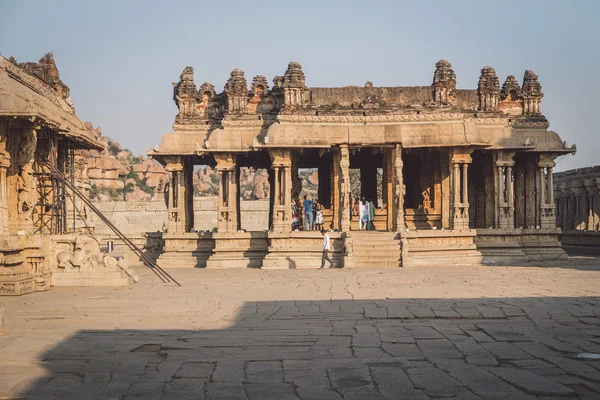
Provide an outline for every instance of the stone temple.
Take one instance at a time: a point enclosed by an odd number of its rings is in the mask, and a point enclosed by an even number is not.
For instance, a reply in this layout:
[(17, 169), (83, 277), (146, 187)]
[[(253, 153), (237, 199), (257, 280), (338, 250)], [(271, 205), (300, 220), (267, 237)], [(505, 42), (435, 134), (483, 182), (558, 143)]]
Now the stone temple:
[[(319, 266), (322, 238), (318, 232), (292, 231), (292, 208), (300, 203), (301, 183), (297, 171), (304, 168), (318, 168), (318, 197), (324, 208), (325, 226), (331, 229), (333, 257), (342, 266), (397, 266), (494, 262), (522, 262), (565, 257), (558, 238), (552, 169), (558, 156), (575, 152), (575, 146), (568, 147), (541, 113), (542, 87), (535, 72), (526, 70), (521, 83), (510, 74), (502, 85), (493, 67), (483, 67), (476, 89), (457, 89), (457, 78), (449, 61), (437, 61), (431, 86), (376, 87), (369, 81), (363, 87), (309, 88), (300, 63), (290, 62), (283, 76), (274, 77), (272, 86), (259, 74), (249, 84), (242, 70), (234, 68), (221, 93), (210, 83), (195, 84), (193, 67), (186, 67), (174, 87), (174, 100), (179, 110), (172, 129), (148, 155), (164, 165), (168, 172), (168, 231), (163, 234), (164, 248), (158, 261), (161, 266), (295, 268)], [(267, 170), (270, 190), (269, 230), (256, 232), (240, 230), (240, 170), (243, 166)], [(215, 167), (219, 175), (218, 225), (216, 232), (195, 232), (192, 176), (195, 165)], [(350, 212), (350, 171), (360, 174), (360, 194), (376, 203), (374, 231), (360, 231)]]
[(82, 201), (70, 193), (65, 182), (57, 178), (56, 170), (70, 183), (84, 192), (90, 190), (82, 151), (103, 149), (103, 145), (86, 128), (76, 114), (70, 95), (70, 88), (61, 81), (52, 53), (48, 53), (37, 62), (22, 63), (0, 56), (0, 295), (17, 295), (46, 290), (51, 286), (91, 285), (122, 286), (129, 284), (130, 278), (125, 270), (119, 266), (116, 259), (101, 253), (98, 240), (86, 232), (87, 211)]

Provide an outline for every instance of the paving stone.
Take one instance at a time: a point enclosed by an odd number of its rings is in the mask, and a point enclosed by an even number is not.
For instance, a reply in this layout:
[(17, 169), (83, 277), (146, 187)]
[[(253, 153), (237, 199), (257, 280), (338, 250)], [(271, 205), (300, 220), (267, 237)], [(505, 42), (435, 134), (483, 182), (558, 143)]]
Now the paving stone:
[(376, 333), (374, 334), (357, 334), (352, 337), (351, 345), (354, 347), (377, 347), (381, 345), (381, 341)]
[(443, 394), (448, 396), (452, 396), (456, 394), (456, 389), (465, 387), (465, 386), (438, 368), (432, 367), (421, 367), (419, 368), (411, 368), (407, 369), (407, 373), (410, 379), (416, 388), (423, 390), (428, 395), (438, 397)]
[(420, 390), (416, 389), (404, 371), (398, 368), (388, 367), (375, 367), (370, 369), (371, 375), (379, 393), (387, 399), (413, 399), (417, 400), (421, 399), (426, 400), (429, 398)]
[(242, 383), (228, 383), (211, 382), (205, 384), (205, 390), (206, 400), (247, 400), (248, 398), (246, 392)]
[(170, 400), (197, 399), (204, 399), (204, 387), (205, 383), (203, 380), (199, 380), (195, 378), (178, 378), (164, 384), (162, 400)]
[(343, 400), (343, 398), (336, 392), (332, 390), (318, 390), (298, 388), (297, 392), (301, 400)]
[(493, 342), (491, 343), (482, 343), (481, 345), (497, 359), (500, 360), (518, 360), (531, 358), (531, 356), (520, 350), (511, 344), (506, 342)]
[(269, 361), (265, 362), (246, 362), (246, 382), (252, 383), (261, 382), (283, 382), (283, 374), (282, 363), (279, 361)]
[(353, 368), (331, 368), (327, 370), (329, 378), (333, 388), (342, 392), (353, 390), (357, 388), (362, 388), (373, 389), (373, 385), (369, 371), (367, 367), (357, 368)]
[(176, 378), (203, 378), (208, 380), (214, 371), (215, 365), (214, 363), (200, 362), (184, 362), (179, 369), (175, 375)]
[(392, 343), (383, 343), (380, 348), (387, 353), (393, 356), (399, 357), (403, 357), (409, 359), (424, 359), (423, 354), (420, 349), (416, 344)]
[(463, 358), (463, 356), (449, 340), (445, 339), (435, 339), (433, 340), (418, 340), (417, 343), (418, 347), (426, 358)]
[(247, 394), (249, 400), (295, 400), (300, 398), (295, 394), (295, 389), (293, 385), (289, 383), (265, 383), (261, 384), (245, 383), (244, 388)]
[(217, 362), (215, 369), (212, 375), (212, 382), (242, 382), (245, 380), (245, 376), (244, 361), (234, 361), (224, 360)]
[(539, 395), (552, 395), (567, 396), (576, 394), (573, 390), (554, 381), (529, 372), (525, 370), (514, 368), (507, 368), (498, 367), (494, 368), (488, 368), (487, 370), (530, 394)]

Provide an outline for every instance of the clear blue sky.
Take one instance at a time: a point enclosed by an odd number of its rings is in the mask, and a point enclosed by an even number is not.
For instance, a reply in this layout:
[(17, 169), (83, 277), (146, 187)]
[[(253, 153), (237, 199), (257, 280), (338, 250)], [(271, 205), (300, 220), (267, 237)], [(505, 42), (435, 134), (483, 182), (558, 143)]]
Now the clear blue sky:
[(172, 99), (172, 85), (186, 65), (194, 66), (196, 85), (208, 80), (220, 91), (233, 68), (244, 69), (248, 82), (257, 74), (265, 75), (271, 84), (273, 76), (283, 74), (289, 61), (295, 60), (303, 64), (308, 86), (332, 86), (361, 85), (370, 80), (377, 86), (431, 85), (435, 62), (443, 57), (450, 60), (456, 73), (459, 88), (476, 88), (480, 69), (486, 65), (494, 66), (501, 82), (511, 73), (521, 81), (525, 70), (531, 69), (538, 74), (545, 94), (541, 109), (564, 140), (578, 145), (578, 155), (563, 157), (558, 166), (558, 170), (600, 164), (600, 146), (598, 122), (600, 87), (600, 0), (554, 1), (550, 0), (486, 1), (309, 1), (133, 1), (54, 1), (0, 0), (0, 51), (5, 57), (14, 56), (20, 61), (37, 61), (46, 51), (53, 51), (63, 80), (68, 85), (79, 117), (103, 128), (103, 132), (138, 154), (160, 142), (162, 135), (170, 130), (177, 111)]

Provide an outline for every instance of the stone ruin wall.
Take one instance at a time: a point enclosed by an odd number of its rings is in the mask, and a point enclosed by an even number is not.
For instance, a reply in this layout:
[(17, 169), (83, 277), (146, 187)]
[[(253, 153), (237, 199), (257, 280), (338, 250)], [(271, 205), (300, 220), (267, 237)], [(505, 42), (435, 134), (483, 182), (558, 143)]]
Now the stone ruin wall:
[[(161, 232), (167, 221), (167, 209), (164, 199), (159, 198), (149, 201), (108, 201), (95, 203), (96, 207), (128, 237), (139, 238), (150, 232)], [(241, 228), (248, 231), (263, 231), (268, 229), (269, 199), (265, 200), (241, 200)], [(194, 202), (194, 223), (196, 231), (211, 231), (217, 227), (217, 196), (209, 196), (205, 197), (195, 197)], [(112, 232), (95, 214), (90, 213), (89, 226), (93, 228), (96, 235), (102, 238), (112, 236)]]
[[(325, 107), (329, 106), (342, 107), (355, 107), (365, 103), (365, 98), (376, 103), (400, 105), (404, 106), (411, 105), (420, 105), (435, 101), (434, 100), (431, 86), (393, 87), (373, 87), (370, 81), (364, 87), (354, 86), (349, 86), (338, 88), (310, 88), (310, 102), (316, 107)], [(471, 110), (476, 110), (478, 106), (478, 101), (477, 90), (456, 90), (457, 102), (457, 106), (462, 109)]]
[(586, 249), (595, 254), (600, 254), (600, 165), (596, 166), (574, 169), (554, 174), (554, 193), (556, 201), (557, 217), (557, 224), (562, 230), (561, 241), (565, 247), (575, 246), (580, 249)]

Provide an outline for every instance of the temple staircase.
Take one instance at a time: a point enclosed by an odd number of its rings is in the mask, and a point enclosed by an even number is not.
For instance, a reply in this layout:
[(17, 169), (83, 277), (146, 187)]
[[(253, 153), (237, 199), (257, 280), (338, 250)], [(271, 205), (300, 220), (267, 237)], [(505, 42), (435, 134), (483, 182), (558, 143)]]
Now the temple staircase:
[(352, 254), (354, 267), (401, 267), (401, 244), (399, 234), (393, 232), (371, 231), (352, 231), (352, 238), (353, 247)]

